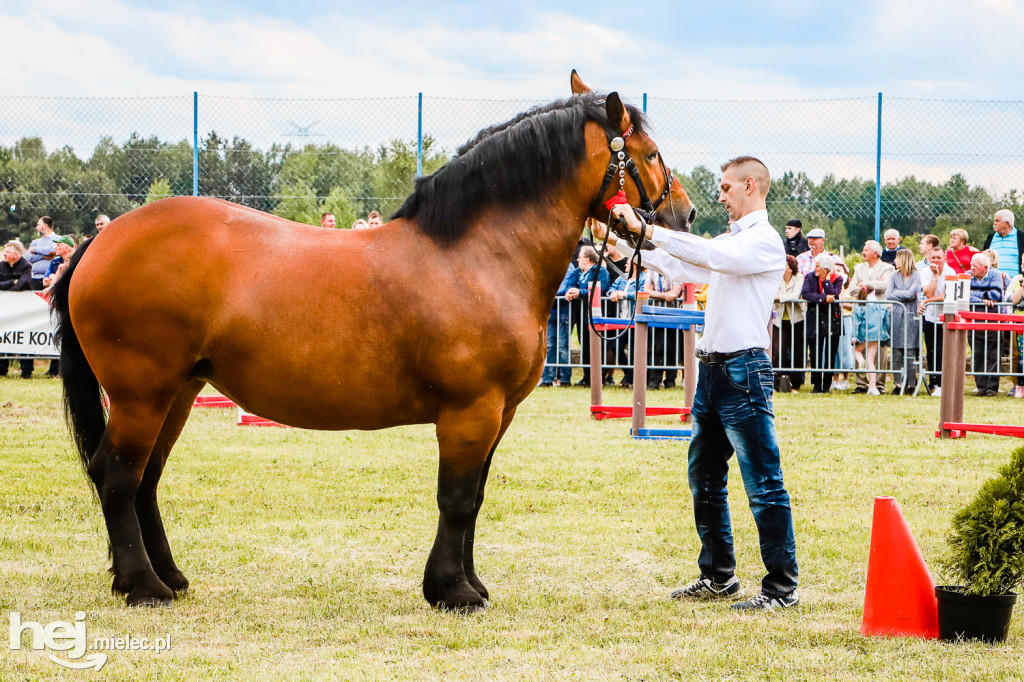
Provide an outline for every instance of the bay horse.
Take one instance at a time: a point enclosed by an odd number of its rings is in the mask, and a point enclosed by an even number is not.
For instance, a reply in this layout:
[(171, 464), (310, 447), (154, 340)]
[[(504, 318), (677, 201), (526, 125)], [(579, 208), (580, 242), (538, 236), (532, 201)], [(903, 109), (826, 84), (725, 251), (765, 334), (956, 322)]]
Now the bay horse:
[[(572, 71), (573, 97), (529, 110), (507, 122), (482, 131), (437, 172), (421, 179), (390, 223), (373, 230), (331, 230), (300, 224), (214, 198), (180, 197), (164, 199), (122, 215), (76, 253), (53, 291), (67, 417), (83, 466), (96, 489), (109, 537), (114, 593), (125, 595), (128, 606), (166, 604), (190, 584), (176, 565), (162, 523), (155, 493), (164, 467), (200, 390), (209, 383), (248, 411), (284, 424), (310, 429), (377, 429), (404, 424), (435, 423), (439, 450), (437, 534), (424, 571), (423, 595), (436, 608), (469, 612), (486, 607), (490, 595), (473, 568), (475, 526), (493, 453), (521, 403), (537, 384), (546, 354), (545, 333), (549, 309), (587, 217), (608, 218), (599, 202), (619, 187), (601, 181), (613, 163), (610, 141), (623, 138), (643, 185), (663, 194), (659, 223), (673, 229), (687, 230), (695, 212), (682, 186), (668, 171), (638, 109), (624, 105), (617, 93), (593, 94)], [(644, 189), (623, 175), (626, 198), (634, 205), (643, 203)]]

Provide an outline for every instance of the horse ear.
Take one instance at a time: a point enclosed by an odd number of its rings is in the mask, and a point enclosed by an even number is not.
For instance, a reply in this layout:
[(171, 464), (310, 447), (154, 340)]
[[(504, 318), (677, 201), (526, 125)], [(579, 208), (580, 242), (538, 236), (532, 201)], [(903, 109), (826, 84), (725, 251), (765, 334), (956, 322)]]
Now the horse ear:
[(628, 111), (622, 102), (617, 92), (612, 92), (606, 98), (606, 111), (610, 125), (618, 131), (623, 132), (630, 128), (631, 122)]
[(574, 68), (571, 74), (570, 81), (572, 93), (578, 95), (591, 92), (591, 88), (586, 85), (579, 77), (576, 70)]

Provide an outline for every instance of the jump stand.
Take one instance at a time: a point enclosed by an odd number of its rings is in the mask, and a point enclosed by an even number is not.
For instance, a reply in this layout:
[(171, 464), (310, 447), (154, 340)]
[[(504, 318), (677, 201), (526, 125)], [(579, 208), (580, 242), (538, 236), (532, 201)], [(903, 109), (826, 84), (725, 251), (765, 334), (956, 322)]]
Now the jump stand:
[(939, 424), (935, 436), (939, 438), (964, 438), (969, 431), (998, 435), (1024, 437), (1024, 426), (970, 423), (964, 422), (963, 407), (967, 338), (967, 331), (985, 331), (996, 332), (1011, 331), (1019, 334), (1024, 333), (1024, 321), (1018, 315), (962, 311), (955, 314), (945, 314), (943, 329), (945, 351), (943, 356)]
[(197, 396), (193, 405), (194, 408), (236, 408), (238, 405), (226, 397), (221, 395), (214, 396)]
[(287, 426), (259, 416), (246, 412), (239, 407), (238, 410), (238, 420), (236, 425), (241, 426), (262, 426), (288, 428)]
[(691, 429), (658, 429), (645, 427), (645, 418), (649, 413), (646, 404), (647, 382), (647, 356), (649, 328), (675, 329), (683, 331), (683, 372), (684, 406), (682, 413), (684, 421), (689, 416), (695, 392), (697, 379), (695, 350), (696, 340), (696, 326), (704, 325), (704, 312), (652, 306), (642, 306), (640, 314), (635, 315), (634, 354), (634, 374), (631, 436), (635, 439), (689, 439), (692, 434)]

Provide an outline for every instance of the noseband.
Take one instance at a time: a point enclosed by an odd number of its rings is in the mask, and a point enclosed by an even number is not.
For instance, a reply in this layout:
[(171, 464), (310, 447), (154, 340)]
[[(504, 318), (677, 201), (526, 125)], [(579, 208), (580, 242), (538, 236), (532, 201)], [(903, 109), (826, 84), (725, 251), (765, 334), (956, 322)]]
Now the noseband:
[(649, 197), (636, 165), (625, 147), (625, 143), (634, 131), (633, 123), (619, 136), (614, 136), (606, 130), (611, 155), (611, 159), (605, 173), (601, 187), (590, 204), (590, 214), (594, 214), (613, 180), (618, 176), (619, 187), (618, 193), (604, 203), (607, 209), (619, 203), (626, 203), (624, 186), (627, 171), (634, 182), (640, 195), (640, 212), (648, 222), (654, 222), (657, 218), (657, 209), (669, 195), (674, 177), (671, 171), (665, 164), (659, 151), (658, 159), (667, 180), (665, 189), (653, 204)]

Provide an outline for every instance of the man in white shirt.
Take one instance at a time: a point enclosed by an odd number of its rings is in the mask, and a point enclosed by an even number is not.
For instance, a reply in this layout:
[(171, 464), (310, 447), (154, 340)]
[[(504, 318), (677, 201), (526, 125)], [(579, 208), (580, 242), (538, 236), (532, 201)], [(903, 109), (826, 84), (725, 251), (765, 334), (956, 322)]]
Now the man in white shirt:
[(644, 234), (658, 249), (643, 253), (643, 265), (680, 282), (710, 283), (704, 332), (697, 346), (699, 373), (691, 414), (692, 426), (688, 471), (697, 530), (702, 546), (698, 561), (701, 575), (695, 583), (672, 593), (674, 599), (728, 598), (740, 594), (727, 498), (728, 460), (735, 452), (758, 533), (762, 558), (767, 570), (759, 595), (731, 606), (741, 610), (771, 610), (796, 606), (798, 570), (790, 500), (784, 485), (772, 407), (774, 373), (766, 350), (770, 343), (769, 326), (773, 300), (787, 262), (781, 237), (768, 221), (765, 201), (771, 178), (763, 163), (752, 157), (740, 157), (723, 164), (719, 198), (733, 222), (728, 232), (710, 240), (695, 235), (642, 224), (629, 206), (615, 206), (614, 212), (634, 234)]

